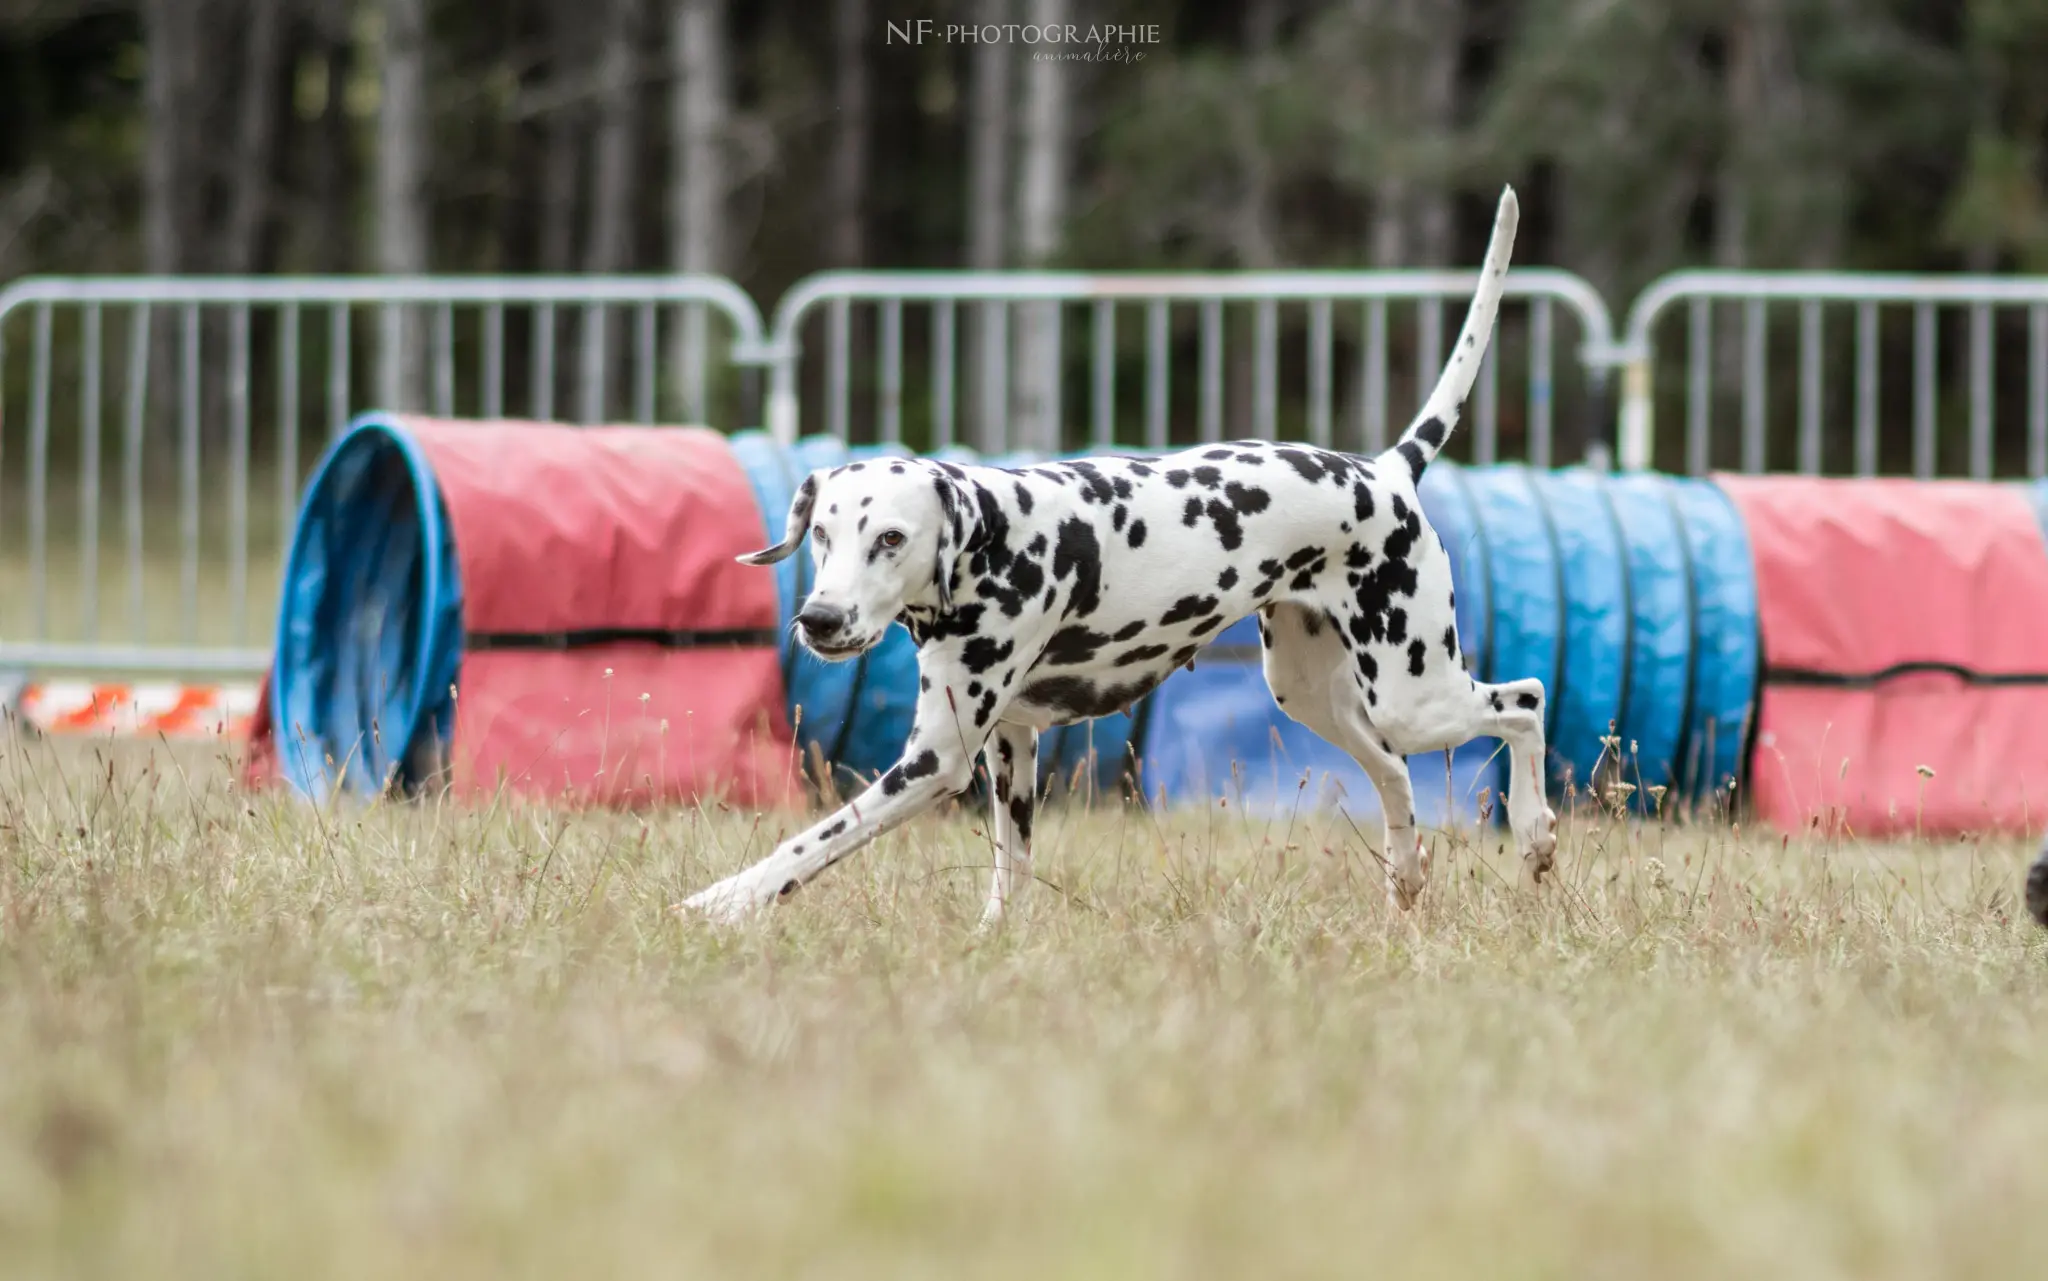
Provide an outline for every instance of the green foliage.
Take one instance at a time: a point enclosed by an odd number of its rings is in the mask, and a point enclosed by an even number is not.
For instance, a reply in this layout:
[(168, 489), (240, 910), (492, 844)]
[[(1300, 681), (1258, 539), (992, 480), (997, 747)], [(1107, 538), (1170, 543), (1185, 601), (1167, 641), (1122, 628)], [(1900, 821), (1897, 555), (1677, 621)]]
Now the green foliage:
[[(1966, 265), (2042, 270), (2047, 262), (2048, 5), (2036, 0), (1972, 0), (1959, 9), (1930, 0), (1357, 0), (1125, 0), (1090, 18), (1159, 24), (1164, 37), (1138, 61), (1071, 65), (1074, 192), (1063, 260), (1101, 267), (1358, 266), (1390, 190), (1458, 200), (1458, 246), (1483, 236), (1483, 198), (1503, 179), (1521, 183), (1532, 212), (1524, 258), (1577, 269), (1617, 296), (1666, 269), (1703, 262), (1941, 270)], [(204, 130), (201, 218), (219, 222), (234, 119), (247, 93), (242, 36), (250, 0), (195, 0), (208, 37), (207, 107), (163, 122), (147, 118), (144, 0), (16, 0), (0, 6), (0, 279), (33, 272), (141, 269), (142, 154), (153, 129)], [(433, 5), (431, 193), (437, 268), (528, 271), (544, 266), (549, 130), (588, 138), (594, 37), (568, 0), (515, 0), (487, 6)], [(823, 262), (827, 165), (835, 145), (832, 8), (815, 0), (765, 0), (728, 9), (734, 106), (731, 274), (765, 297)], [(291, 10), (273, 96), (278, 114), (258, 265), (267, 270), (355, 269), (367, 264), (377, 82), (375, 0), (267, 0)], [(888, 265), (953, 265), (965, 240), (972, 46), (886, 47), (873, 12), (868, 261)], [(633, 193), (635, 266), (656, 269), (667, 259), (667, 4), (648, 0), (639, 110), (644, 140)], [(1446, 38), (1455, 43), (1456, 79), (1447, 112), (1430, 107), (1421, 70)], [(934, 0), (934, 19), (957, 23), (978, 9)]]

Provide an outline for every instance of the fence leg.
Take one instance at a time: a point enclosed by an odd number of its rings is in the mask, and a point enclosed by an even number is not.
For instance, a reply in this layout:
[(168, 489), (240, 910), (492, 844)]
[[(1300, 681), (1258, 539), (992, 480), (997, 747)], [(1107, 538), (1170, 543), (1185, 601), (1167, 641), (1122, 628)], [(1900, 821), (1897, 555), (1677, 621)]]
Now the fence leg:
[[(1628, 361), (1623, 369), (1624, 386), (1619, 425), (1618, 455), (1621, 471), (1648, 471), (1652, 462), (1652, 429), (1651, 372), (1649, 358), (1639, 354)], [(1594, 388), (1596, 402), (1604, 397), (1606, 378), (1604, 371), (1595, 379)]]

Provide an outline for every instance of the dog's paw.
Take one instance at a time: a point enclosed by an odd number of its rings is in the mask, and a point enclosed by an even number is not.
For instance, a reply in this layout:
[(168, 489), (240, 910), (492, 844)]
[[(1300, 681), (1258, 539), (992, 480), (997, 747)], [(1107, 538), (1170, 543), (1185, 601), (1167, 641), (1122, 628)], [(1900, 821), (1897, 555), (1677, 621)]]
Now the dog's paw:
[(719, 882), (673, 906), (669, 910), (676, 915), (685, 915), (722, 925), (735, 925), (752, 916), (771, 899), (772, 895), (765, 896), (749, 885), (743, 876), (735, 876)]
[(1415, 854), (1413, 870), (1405, 873), (1398, 863), (1389, 864), (1387, 871), (1387, 891), (1390, 904), (1398, 911), (1405, 912), (1412, 909), (1424, 890), (1431, 866), (1431, 855), (1427, 845), (1419, 835), (1415, 839)]
[(1557, 843), (1555, 813), (1546, 805), (1532, 831), (1518, 834), (1521, 848), (1522, 876), (1524, 883), (1531, 888), (1538, 887), (1554, 866)]

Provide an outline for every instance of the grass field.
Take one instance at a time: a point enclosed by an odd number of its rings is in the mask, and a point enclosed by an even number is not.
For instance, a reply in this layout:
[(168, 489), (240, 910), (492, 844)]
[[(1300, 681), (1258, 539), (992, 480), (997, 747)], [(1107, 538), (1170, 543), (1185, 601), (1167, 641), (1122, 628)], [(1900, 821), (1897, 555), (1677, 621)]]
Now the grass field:
[(1041, 887), (1020, 926), (988, 940), (971, 935), (989, 853), (971, 815), (913, 823), (738, 934), (678, 923), (667, 904), (769, 848), (779, 822), (710, 807), (645, 816), (399, 806), (327, 815), (231, 792), (214, 757), (8, 744), (0, 778), (0, 1274), (124, 1277), (1003, 1277), (1974, 1278), (2038, 1276), (2048, 1249), (2048, 956), (2014, 901), (2028, 852), (2017, 844), (1860, 846), (1566, 818), (1559, 881), (1539, 904), (1512, 889), (1508, 856), (1439, 836), (1430, 894), (1410, 918), (1388, 913), (1368, 845), (1341, 818), (1057, 809), (1041, 823)]

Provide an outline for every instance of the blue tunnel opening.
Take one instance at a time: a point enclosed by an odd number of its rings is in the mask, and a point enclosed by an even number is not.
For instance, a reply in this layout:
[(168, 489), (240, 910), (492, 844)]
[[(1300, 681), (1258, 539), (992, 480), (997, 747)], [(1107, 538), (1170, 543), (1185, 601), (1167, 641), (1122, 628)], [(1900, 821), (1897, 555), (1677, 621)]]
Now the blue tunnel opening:
[(284, 572), (271, 682), (272, 709), (280, 774), (294, 789), (318, 801), (340, 790), (365, 795), (420, 785), (431, 768), (429, 748), (448, 742), (453, 729), (454, 687), (462, 653), (461, 578), (442, 496), (428, 459), (400, 421), (382, 413), (360, 416), (329, 449), (309, 481), (296, 521)]

